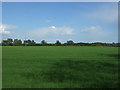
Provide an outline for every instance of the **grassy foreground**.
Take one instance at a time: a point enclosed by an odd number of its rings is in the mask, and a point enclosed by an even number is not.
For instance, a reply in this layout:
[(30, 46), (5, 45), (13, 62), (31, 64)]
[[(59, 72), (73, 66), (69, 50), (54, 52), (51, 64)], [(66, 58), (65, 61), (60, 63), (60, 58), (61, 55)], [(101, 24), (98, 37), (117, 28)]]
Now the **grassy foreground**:
[(2, 89), (2, 46), (0, 46), (0, 89)]
[(2, 48), (3, 68), (3, 88), (109, 88), (116, 88), (118, 84), (118, 48), (116, 47), (85, 47), (67, 46), (69, 47), (61, 46), (37, 46), (33, 46), (28, 47), (20, 46), (21, 47), (18, 46), (14, 47), (4, 47)]

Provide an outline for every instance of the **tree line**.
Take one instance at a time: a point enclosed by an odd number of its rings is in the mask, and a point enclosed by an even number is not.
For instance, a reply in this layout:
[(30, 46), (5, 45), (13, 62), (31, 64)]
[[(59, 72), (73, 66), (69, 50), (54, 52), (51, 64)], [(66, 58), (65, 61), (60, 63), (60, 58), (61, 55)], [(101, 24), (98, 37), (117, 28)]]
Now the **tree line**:
[(18, 39), (13, 39), (9, 38), (6, 40), (2, 40), (2, 42), (0, 44), (2, 46), (107, 46), (120, 47), (120, 43), (113, 43), (115, 42), (111, 43), (104, 43), (100, 42), (90, 43), (83, 43), (85, 42), (75, 43), (74, 41), (70, 40), (69, 39), (66, 43), (62, 43), (58, 40), (57, 39), (55, 43), (47, 43), (47, 41), (43, 40), (39, 43), (37, 43), (33, 40), (24, 40), (22, 43), (22, 40)]

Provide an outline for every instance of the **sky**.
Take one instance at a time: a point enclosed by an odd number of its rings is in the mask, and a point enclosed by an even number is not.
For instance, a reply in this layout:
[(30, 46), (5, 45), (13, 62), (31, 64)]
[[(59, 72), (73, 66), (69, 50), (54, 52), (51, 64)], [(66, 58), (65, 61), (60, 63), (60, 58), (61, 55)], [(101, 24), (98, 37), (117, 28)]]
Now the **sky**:
[[(119, 2), (119, 0), (34, 0), (34, 2)], [(33, 2), (33, 0), (1, 0), (4, 2)]]
[(52, 43), (56, 41), (56, 40), (60, 40), (61, 42), (65, 42), (68, 40), (72, 40), (75, 42), (118, 42), (118, 3), (116, 2), (3, 2), (2, 5), (2, 23), (0, 26), (1, 27), (0, 32), (3, 36), (3, 39), (9, 38), (13, 38), (13, 39), (17, 38), (22, 40), (29, 39), (33, 39), (37, 42), (40, 42), (41, 40), (45, 40), (48, 42)]

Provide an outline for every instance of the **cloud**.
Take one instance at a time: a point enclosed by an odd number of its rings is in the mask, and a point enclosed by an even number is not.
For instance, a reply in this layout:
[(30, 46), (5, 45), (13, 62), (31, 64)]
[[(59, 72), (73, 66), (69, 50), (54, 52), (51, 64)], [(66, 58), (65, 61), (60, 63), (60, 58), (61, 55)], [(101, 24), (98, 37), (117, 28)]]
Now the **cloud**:
[(117, 24), (118, 18), (118, 7), (117, 3), (115, 3), (111, 5), (108, 4), (104, 5), (99, 8), (98, 8), (95, 10), (88, 13), (90, 14), (86, 14), (88, 18), (92, 19), (93, 20), (99, 21), (100, 22), (101, 20), (102, 23), (113, 24)]
[(74, 30), (73, 28), (64, 26), (63, 27), (49, 26), (51, 27), (46, 27), (37, 29), (35, 30), (29, 31), (30, 38), (31, 37), (43, 37), (51, 35), (62, 35), (60, 36), (65, 35), (73, 35), (74, 33), (73, 34)]
[(54, 26), (49, 27), (52, 29), (53, 29), (57, 28)]
[(49, 23), (54, 22), (51, 20), (49, 19), (44, 22)]
[(93, 34), (96, 33), (100, 33), (102, 29), (100, 26), (89, 26), (91, 27), (86, 27), (86, 28), (81, 30), (81, 32), (89, 33)]
[(0, 26), (0, 34), (10, 34), (11, 33), (10, 30), (13, 30), (17, 28), (17, 27), (13, 25), (9, 25), (3, 24), (1, 25)]
[(106, 36), (106, 35), (111, 33), (111, 31), (105, 30), (100, 26), (89, 26), (91, 27), (87, 27), (81, 30), (82, 33), (87, 34), (91, 37), (101, 37)]
[(3, 29), (4, 30), (0, 30), (0, 34), (10, 34), (10, 31), (6, 31)]
[(91, 27), (87, 27), (81, 30), (80, 33), (81, 33), (84, 40), (89, 41), (94, 41), (92, 42), (97, 41), (105, 41), (109, 42), (114, 41), (116, 40), (117, 42), (117, 36), (118, 38), (117, 34), (118, 34), (117, 30), (106, 30), (104, 29), (100, 26), (89, 26)]

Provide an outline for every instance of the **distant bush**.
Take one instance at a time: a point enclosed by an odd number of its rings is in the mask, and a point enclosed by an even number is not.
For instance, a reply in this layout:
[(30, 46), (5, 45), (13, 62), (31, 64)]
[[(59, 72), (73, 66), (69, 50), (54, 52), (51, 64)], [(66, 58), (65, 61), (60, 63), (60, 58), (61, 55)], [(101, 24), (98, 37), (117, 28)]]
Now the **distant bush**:
[(100, 42), (90, 43), (83, 43), (85, 42), (76, 43), (71, 40), (67, 41), (66, 43), (62, 43), (58, 40), (57, 39), (55, 43), (47, 43), (47, 41), (43, 40), (39, 43), (37, 43), (33, 40), (25, 40), (22, 42), (23, 41), (19, 39), (18, 41), (18, 39), (14, 39), (14, 40), (10, 38), (6, 39), (8, 40), (2, 40), (2, 43), (1, 41), (0, 45), (5, 46), (107, 46), (116, 47), (120, 47), (120, 43), (113, 43), (115, 42), (111, 43), (104, 43)]

